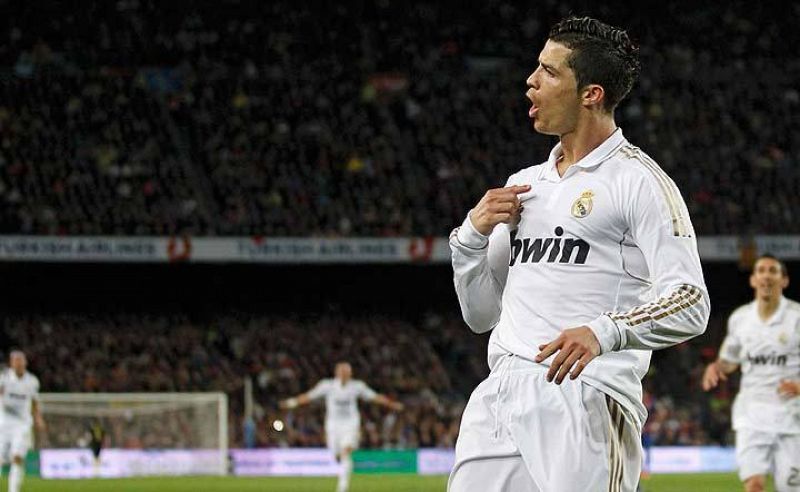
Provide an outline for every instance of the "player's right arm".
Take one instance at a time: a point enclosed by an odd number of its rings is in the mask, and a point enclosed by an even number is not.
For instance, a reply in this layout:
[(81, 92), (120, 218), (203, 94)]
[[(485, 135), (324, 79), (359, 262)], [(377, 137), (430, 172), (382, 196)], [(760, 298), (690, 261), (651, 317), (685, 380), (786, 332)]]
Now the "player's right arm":
[(489, 190), (469, 213), (462, 225), (451, 233), (449, 242), (451, 247), (455, 286), (463, 317), (468, 326), (476, 333), (483, 333), (492, 329), (499, 320), (501, 308), (501, 299), (508, 271), (508, 263), (510, 244), (507, 237), (503, 237), (507, 231), (507, 227), (496, 227), (501, 224), (514, 225), (519, 221), (521, 210), (519, 194), (530, 191), (530, 185), (514, 185), (500, 188)]
[(309, 391), (286, 399), (279, 402), (279, 407), (282, 409), (292, 409), (309, 404), (314, 400), (326, 396), (330, 389), (330, 385), (328, 380), (322, 380)]
[(741, 342), (737, 334), (732, 321), (735, 317), (735, 313), (728, 320), (727, 334), (720, 348), (718, 359), (708, 365), (703, 373), (702, 386), (704, 391), (708, 391), (717, 387), (720, 381), (727, 381), (727, 376), (738, 369), (741, 358)]
[(717, 387), (720, 381), (727, 381), (727, 376), (738, 369), (739, 365), (720, 359), (718, 359), (707, 366), (703, 374), (702, 385), (704, 391), (709, 391)]

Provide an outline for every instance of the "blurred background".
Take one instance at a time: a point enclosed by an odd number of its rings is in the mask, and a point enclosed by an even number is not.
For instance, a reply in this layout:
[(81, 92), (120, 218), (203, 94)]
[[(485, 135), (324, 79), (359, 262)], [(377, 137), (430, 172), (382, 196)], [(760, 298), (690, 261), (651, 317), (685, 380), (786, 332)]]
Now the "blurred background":
[[(573, 2), (438, 2), (358, 1), (321, 4), (275, 0), (48, 2), (0, 1), (0, 170), (1, 348), (22, 347), (45, 393), (218, 392), (227, 396), (227, 411), (197, 423), (191, 411), (144, 426), (128, 409), (119, 420), (102, 411), (68, 410), (39, 439), (42, 449), (79, 448), (78, 430), (99, 418), (107, 428), (107, 447), (123, 449), (198, 448), (197, 427), (227, 431), (212, 446), (237, 449), (324, 447), (322, 405), (287, 414), (276, 409), (278, 400), (308, 389), (344, 358), (371, 387), (405, 403), (407, 410), (396, 414), (362, 405), (362, 447), (375, 450), (452, 448), (468, 393), (488, 374), (485, 337), (472, 334), (462, 322), (453, 288), (446, 237), (488, 188), (501, 186), (512, 172), (543, 161), (555, 140), (531, 132), (523, 91), (550, 26), (569, 13), (588, 14), (625, 27), (641, 45), (642, 77), (615, 115), (627, 138), (652, 156), (679, 185), (697, 231), (713, 310), (708, 332), (692, 341), (656, 354), (644, 383), (650, 416), (644, 433), (653, 446), (731, 446), (730, 406), (737, 384), (706, 395), (698, 387), (704, 365), (715, 358), (731, 310), (753, 298), (746, 279), (755, 254), (769, 251), (788, 261), (790, 276), (800, 274), (800, 120), (800, 60), (795, 52), (800, 3), (771, 7), (754, 1), (699, 5)], [(799, 297), (794, 283), (786, 295)]]

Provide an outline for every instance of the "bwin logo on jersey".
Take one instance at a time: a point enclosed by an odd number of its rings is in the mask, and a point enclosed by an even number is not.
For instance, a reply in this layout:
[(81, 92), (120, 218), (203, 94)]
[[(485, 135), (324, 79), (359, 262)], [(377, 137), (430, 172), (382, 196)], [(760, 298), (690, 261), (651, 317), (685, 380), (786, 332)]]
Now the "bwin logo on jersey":
[(562, 238), (564, 231), (559, 225), (554, 231), (556, 238), (517, 238), (517, 230), (510, 232), (511, 248), (511, 257), (509, 265), (513, 267), (519, 257), (521, 263), (539, 263), (543, 261), (547, 263), (566, 263), (585, 264), (590, 248), (590, 244), (581, 239), (573, 238)]
[(765, 365), (786, 366), (787, 362), (787, 355), (778, 355), (774, 353), (767, 355), (762, 354), (756, 355), (752, 355), (748, 354), (748, 360), (751, 364), (756, 365)]

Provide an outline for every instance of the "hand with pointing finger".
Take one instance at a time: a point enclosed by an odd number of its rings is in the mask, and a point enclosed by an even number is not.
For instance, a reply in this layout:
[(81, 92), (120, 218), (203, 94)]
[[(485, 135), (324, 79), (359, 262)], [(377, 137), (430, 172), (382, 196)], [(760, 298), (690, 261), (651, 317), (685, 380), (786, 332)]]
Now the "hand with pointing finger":
[(530, 191), (531, 185), (516, 185), (507, 187), (488, 190), (475, 207), (470, 211), (469, 216), (473, 226), (481, 235), (488, 236), (497, 224), (502, 223), (514, 225), (519, 223), (522, 208), (519, 195)]

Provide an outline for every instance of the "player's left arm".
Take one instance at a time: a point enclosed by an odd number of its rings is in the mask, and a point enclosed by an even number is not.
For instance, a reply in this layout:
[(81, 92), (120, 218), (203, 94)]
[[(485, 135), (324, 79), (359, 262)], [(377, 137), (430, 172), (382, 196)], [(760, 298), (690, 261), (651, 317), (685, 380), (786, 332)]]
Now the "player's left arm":
[(370, 401), (373, 403), (378, 404), (385, 407), (395, 411), (403, 411), (404, 407), (403, 403), (393, 400), (382, 394), (378, 394)]
[(800, 397), (800, 375), (795, 374), (796, 377), (783, 379), (779, 382), (778, 392), (782, 397), (787, 398), (796, 398)]
[(630, 349), (657, 350), (683, 342), (704, 332), (709, 318), (710, 302), (703, 276), (694, 232), (686, 206), (675, 184), (660, 174), (646, 173), (636, 179), (631, 179), (622, 195), (626, 201), (620, 207), (633, 239), (644, 256), (655, 300), (622, 312), (608, 311), (584, 326), (563, 330), (559, 337), (547, 344), (541, 345), (536, 360), (540, 362), (557, 353), (550, 366), (547, 380), (560, 383), (568, 373), (574, 380), (591, 361), (602, 353)]
[(46, 424), (43, 418), (40, 407), (39, 401), (40, 400), (36, 399), (32, 401), (32, 413), (34, 420), (35, 425), (39, 431), (44, 431), (46, 428)]
[(35, 425), (38, 431), (43, 431), (46, 429), (46, 425), (42, 415), (39, 394), (39, 384), (37, 380), (35, 384), (35, 389), (32, 397), (32, 401), (31, 410)]
[(400, 402), (391, 399), (385, 395), (376, 392), (365, 383), (362, 382), (359, 392), (359, 397), (372, 403), (380, 405), (395, 411), (401, 411), (404, 409), (404, 405)]

